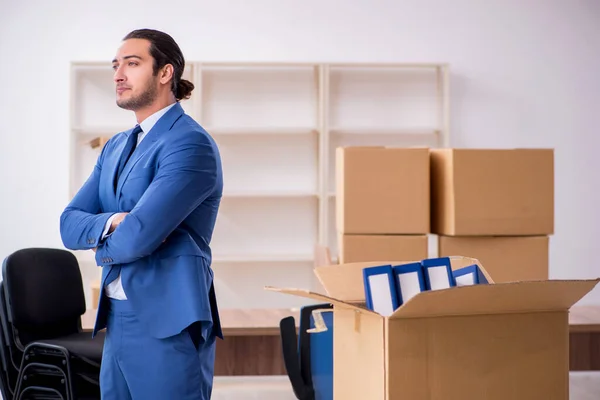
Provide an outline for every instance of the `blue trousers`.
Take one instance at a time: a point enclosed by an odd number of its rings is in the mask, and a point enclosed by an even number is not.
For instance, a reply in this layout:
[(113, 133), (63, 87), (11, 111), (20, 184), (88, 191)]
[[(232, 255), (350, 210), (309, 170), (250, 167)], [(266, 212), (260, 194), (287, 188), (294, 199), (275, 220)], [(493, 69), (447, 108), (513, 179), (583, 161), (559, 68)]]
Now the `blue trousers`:
[(168, 399), (179, 400), (210, 400), (213, 382), (215, 350), (215, 339), (195, 344), (187, 329), (177, 335), (164, 339), (157, 339), (148, 334), (132, 310), (128, 301), (107, 299), (110, 304), (100, 375), (101, 399), (106, 400), (164, 400)]

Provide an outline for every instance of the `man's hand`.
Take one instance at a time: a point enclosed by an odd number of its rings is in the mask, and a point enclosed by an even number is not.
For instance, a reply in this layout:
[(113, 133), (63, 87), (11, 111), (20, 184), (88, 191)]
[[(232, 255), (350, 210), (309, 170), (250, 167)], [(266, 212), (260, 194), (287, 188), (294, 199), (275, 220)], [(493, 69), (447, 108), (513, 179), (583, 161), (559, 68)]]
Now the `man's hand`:
[[(112, 233), (116, 228), (124, 219), (128, 214), (128, 213), (124, 212), (126, 213), (117, 213), (115, 214), (113, 220), (112, 218), (111, 224), (107, 233), (108, 234)], [(92, 249), (96, 254), (97, 248), (97, 247)]]
[(117, 213), (111, 223), (108, 233), (112, 233), (116, 228), (124, 219), (128, 214), (129, 213)]
[[(107, 235), (112, 233), (116, 228), (123, 221), (125, 217), (129, 213), (116, 213), (112, 219), (111, 224), (108, 231), (106, 233)], [(92, 249), (96, 254), (97, 251), (97, 247)]]

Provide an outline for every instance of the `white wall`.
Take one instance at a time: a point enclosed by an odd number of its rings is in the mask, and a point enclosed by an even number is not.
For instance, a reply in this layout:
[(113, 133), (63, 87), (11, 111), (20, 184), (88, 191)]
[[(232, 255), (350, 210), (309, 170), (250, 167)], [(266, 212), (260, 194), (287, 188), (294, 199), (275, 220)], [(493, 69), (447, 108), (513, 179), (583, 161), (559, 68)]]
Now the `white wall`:
[[(556, 233), (551, 240), (551, 278), (583, 278), (600, 276), (597, 251), (600, 234), (597, 206), (600, 202), (600, 179), (594, 175), (600, 168), (598, 128), (600, 124), (600, 1), (506, 0), (333, 1), (317, 0), (192, 1), (106, 0), (90, 8), (83, 1), (53, 2), (33, 0), (18, 2), (4, 1), (0, 9), (0, 206), (3, 228), (0, 234), (0, 257), (24, 246), (61, 246), (58, 230), (59, 215), (68, 200), (68, 149), (69, 63), (73, 60), (111, 60), (122, 37), (133, 28), (150, 27), (165, 30), (177, 38), (188, 60), (349, 61), (441, 61), (451, 63), (452, 145), (471, 147), (554, 147), (556, 151)], [(600, 303), (600, 288), (586, 297), (582, 303)]]

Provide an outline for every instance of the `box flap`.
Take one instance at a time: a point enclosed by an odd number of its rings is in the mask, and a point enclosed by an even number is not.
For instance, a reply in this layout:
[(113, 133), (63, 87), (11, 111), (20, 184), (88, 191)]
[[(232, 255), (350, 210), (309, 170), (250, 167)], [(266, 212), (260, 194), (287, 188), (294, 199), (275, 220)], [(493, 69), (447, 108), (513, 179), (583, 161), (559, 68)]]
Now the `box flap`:
[(361, 262), (349, 263), (325, 266), (315, 268), (314, 272), (323, 286), (328, 295), (334, 298), (345, 302), (356, 303), (365, 302), (365, 293), (363, 275), (363, 269), (368, 267), (384, 265), (396, 265), (409, 263), (407, 261), (379, 261), (375, 262)]
[(362, 312), (370, 314), (379, 315), (379, 314), (360, 306), (346, 302), (335, 299), (328, 296), (313, 292), (304, 289), (288, 288), (280, 288), (269, 286), (265, 286), (264, 289), (270, 291), (284, 293), (307, 298), (321, 301), (325, 303), (330, 303), (337, 307), (356, 310)]
[(333, 264), (331, 256), (329, 247), (318, 244), (316, 244), (314, 250), (314, 266), (315, 268), (319, 267)]
[(593, 280), (566, 280), (532, 281), (475, 285), (419, 293), (408, 301), (389, 317), (390, 319), (403, 318), (448, 316), (457, 315), (502, 314), (567, 310), (595, 287), (600, 279)]
[(490, 284), (495, 283), (493, 279), (484, 267), (477, 258), (474, 258), (462, 256), (447, 256), (450, 260), (452, 270), (456, 270), (465, 267), (476, 264), (484, 275)]
[[(345, 302), (356, 303), (365, 302), (365, 298), (363, 274), (363, 269), (367, 267), (383, 265), (400, 265), (420, 261), (377, 261), (375, 262), (360, 262), (323, 266), (315, 268), (314, 272), (323, 286), (328, 296)], [(450, 258), (452, 270), (455, 270), (470, 265), (477, 264), (480, 268), (490, 283), (494, 282), (485, 269), (481, 265), (477, 259), (461, 256), (453, 256), (448, 258)]]

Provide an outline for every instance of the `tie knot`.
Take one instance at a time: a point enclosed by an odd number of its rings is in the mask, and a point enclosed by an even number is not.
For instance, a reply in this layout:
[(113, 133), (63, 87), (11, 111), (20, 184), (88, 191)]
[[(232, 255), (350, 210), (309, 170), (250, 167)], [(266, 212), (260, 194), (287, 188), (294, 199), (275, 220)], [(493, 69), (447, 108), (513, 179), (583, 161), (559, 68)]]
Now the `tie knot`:
[(138, 134), (142, 132), (142, 129), (140, 125), (139, 124), (135, 126), (132, 132), (132, 135), (137, 136), (138, 136)]

